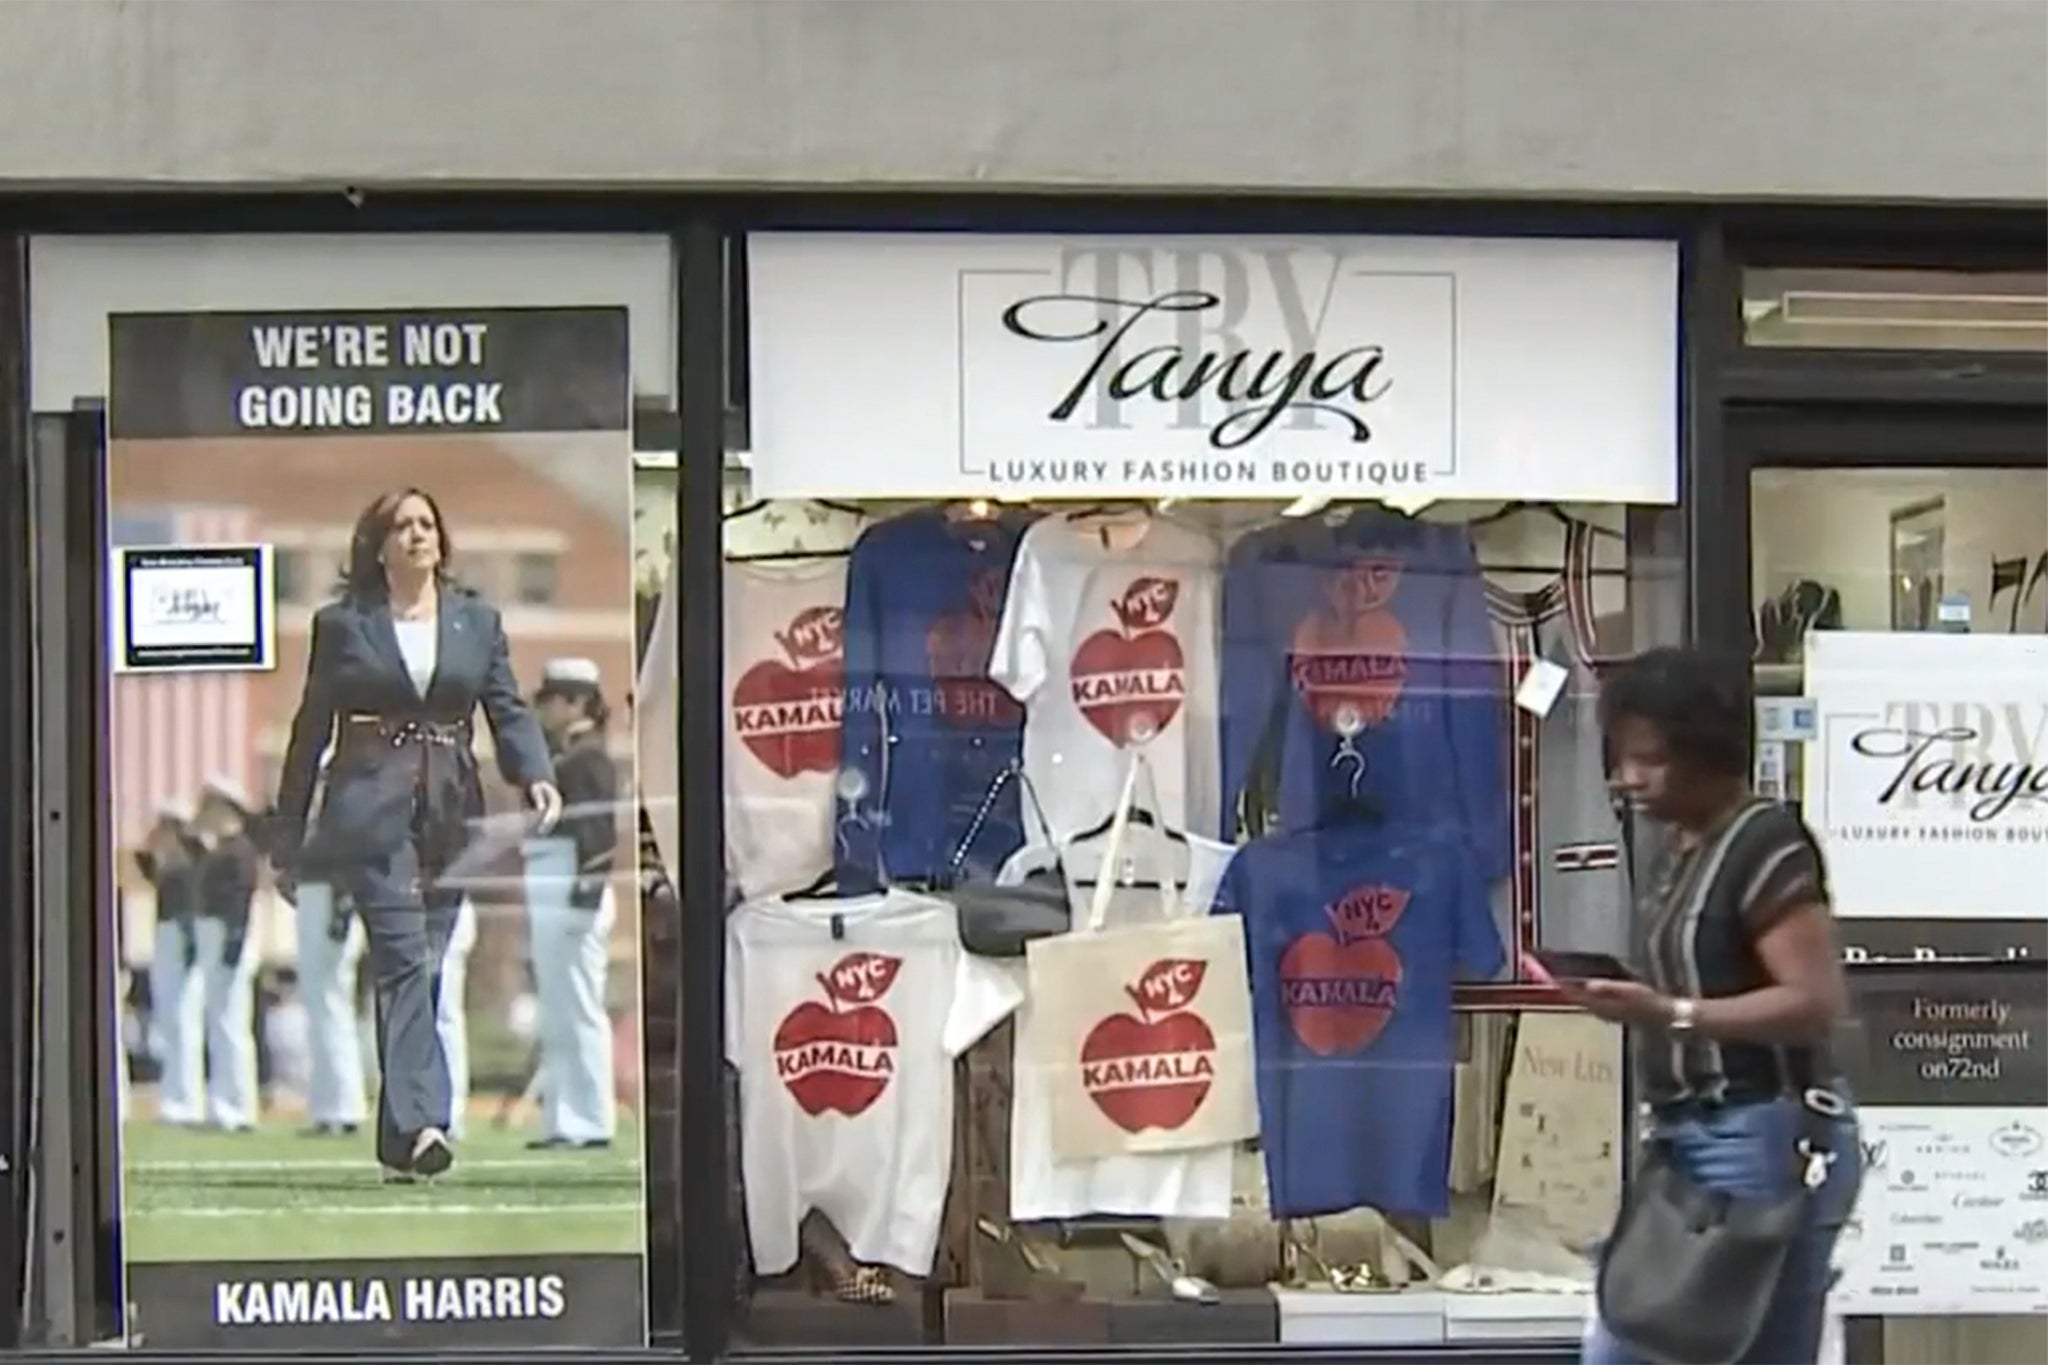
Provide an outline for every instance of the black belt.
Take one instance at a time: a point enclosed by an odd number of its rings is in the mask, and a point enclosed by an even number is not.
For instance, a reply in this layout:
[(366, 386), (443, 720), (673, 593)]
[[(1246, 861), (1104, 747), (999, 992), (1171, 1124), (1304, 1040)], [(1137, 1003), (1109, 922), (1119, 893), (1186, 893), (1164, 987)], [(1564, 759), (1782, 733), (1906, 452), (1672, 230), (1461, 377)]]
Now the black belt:
[(340, 732), (340, 748), (345, 752), (368, 745), (397, 749), (410, 745), (458, 747), (467, 749), (474, 731), (471, 722), (466, 719), (360, 713), (346, 715)]

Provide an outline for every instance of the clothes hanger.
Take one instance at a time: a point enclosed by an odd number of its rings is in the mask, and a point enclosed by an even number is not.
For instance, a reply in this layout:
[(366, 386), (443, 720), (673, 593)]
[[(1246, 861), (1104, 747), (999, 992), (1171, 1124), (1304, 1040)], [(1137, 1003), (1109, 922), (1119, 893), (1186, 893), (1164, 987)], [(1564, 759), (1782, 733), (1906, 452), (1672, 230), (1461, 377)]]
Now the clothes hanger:
[(989, 524), (1001, 519), (1004, 509), (990, 498), (973, 498), (949, 502), (943, 506), (943, 514), (948, 522), (956, 524)]
[[(1170, 844), (1176, 844), (1185, 849), (1189, 847), (1186, 835), (1155, 817), (1151, 811), (1134, 806), (1129, 814), (1129, 824), (1144, 825), (1154, 830)], [(1105, 834), (1115, 819), (1112, 815), (1090, 829), (1080, 832), (1066, 841), (1065, 847), (1069, 849)], [(1126, 881), (1111, 876), (1110, 881), (1114, 885), (1135, 889), (1161, 889), (1161, 884), (1156, 880)], [(1100, 868), (1095, 877), (1075, 880), (1075, 886), (1092, 887), (1099, 884), (1102, 879)]]
[(1148, 501), (1137, 499), (1120, 499), (1085, 505), (1068, 511), (1064, 514), (1068, 520), (1075, 521), (1116, 516), (1127, 516), (1135, 512), (1140, 520), (1150, 520), (1155, 514), (1153, 507)]
[(787, 894), (782, 898), (788, 901), (795, 901), (829, 899), (838, 899), (835, 870), (828, 870), (807, 886), (797, 891)]
[(1362, 788), (1368, 765), (1366, 757), (1347, 738), (1331, 758), (1331, 768), (1349, 768), (1349, 775), (1345, 790), (1328, 803), (1315, 821), (1315, 829), (1327, 829), (1340, 824), (1376, 826), (1385, 823), (1385, 814), (1378, 801), (1362, 792)]
[[(1186, 833), (1172, 828), (1150, 810), (1136, 804), (1136, 794), (1134, 789), (1127, 815), (1129, 823), (1147, 825), (1171, 844), (1177, 844), (1192, 853)], [(1092, 828), (1080, 832), (1064, 841), (1062, 846), (1065, 851), (1107, 832), (1115, 822), (1116, 811)], [(1134, 755), (1132, 761), (1142, 772), (1152, 790), (1152, 800), (1157, 803), (1159, 796), (1157, 778), (1150, 765), (1142, 756)], [(1112, 885), (1161, 889), (1161, 884), (1156, 880), (1149, 882), (1128, 882), (1112, 879)], [(1099, 885), (1102, 880), (1099, 867), (1095, 880), (1076, 882), (1085, 886)]]
[[(723, 514), (721, 522), (730, 522), (757, 514), (773, 505), (775, 500), (757, 499)], [(799, 499), (830, 511), (864, 518), (867, 514), (866, 510), (856, 505), (822, 498)]]
[[(1167, 825), (1148, 810), (1134, 806), (1129, 817), (1131, 823), (1149, 825), (1170, 842), (1187, 845), (1186, 834)], [(1072, 836), (1068, 841), (1069, 845), (1082, 842), (1105, 834), (1111, 826), (1114, 818), (1113, 813), (1094, 826)]]
[(851, 552), (847, 549), (831, 549), (809, 550), (794, 550), (769, 552), (755, 555), (729, 556), (724, 561), (728, 564), (756, 564), (780, 562), (817, 561), (848, 558)]
[[(1579, 530), (1625, 543), (1625, 536), (1591, 521), (1571, 516), (1553, 502), (1515, 502), (1485, 516), (1463, 523), (1467, 529), (1498, 523), (1525, 513), (1540, 513), (1561, 525), (1569, 532)], [(1482, 560), (1479, 567), (1485, 573), (1555, 576), (1567, 571), (1564, 563), (1546, 565), (1489, 563)], [(1610, 567), (1588, 563), (1578, 571), (1589, 577), (1628, 577), (1628, 567)]]
[(1494, 512), (1463, 523), (1469, 528), (1500, 523), (1526, 513), (1539, 513), (1569, 529), (1584, 527), (1594, 534), (1618, 540), (1625, 539), (1620, 533), (1590, 521), (1572, 516), (1553, 501), (1518, 501), (1509, 503)]

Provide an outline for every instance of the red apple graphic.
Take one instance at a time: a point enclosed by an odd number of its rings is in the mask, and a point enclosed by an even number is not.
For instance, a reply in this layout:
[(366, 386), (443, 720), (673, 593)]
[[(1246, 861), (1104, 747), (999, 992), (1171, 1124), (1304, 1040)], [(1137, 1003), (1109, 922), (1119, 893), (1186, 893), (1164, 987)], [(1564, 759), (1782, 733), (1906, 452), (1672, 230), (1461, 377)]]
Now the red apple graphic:
[(901, 969), (901, 958), (856, 951), (816, 977), (827, 1002), (807, 1001), (794, 1008), (778, 1026), (773, 1042), (777, 1072), (800, 1107), (813, 1118), (830, 1110), (852, 1118), (864, 1112), (882, 1096), (895, 1072), (896, 1026), (888, 1012), (875, 1002), (887, 991)]
[(1136, 578), (1110, 606), (1119, 628), (1099, 630), (1083, 641), (1073, 656), (1069, 672), (1076, 706), (1096, 729), (1120, 748), (1146, 744), (1166, 729), (1179, 711), (1185, 694), (1184, 655), (1178, 638), (1164, 627), (1176, 606), (1180, 584), (1174, 579), (1150, 576)]
[(1404, 693), (1409, 645), (1403, 626), (1386, 606), (1398, 586), (1402, 569), (1398, 561), (1366, 558), (1329, 574), (1324, 581), (1325, 606), (1301, 620), (1293, 633), (1290, 648), (1290, 680), (1320, 727), (1347, 737), (1385, 722)]
[(773, 636), (790, 662), (766, 658), (745, 671), (734, 687), (732, 701), (735, 734), (762, 764), (786, 780), (804, 772), (832, 773), (839, 767), (844, 675), (843, 656), (843, 610), (835, 605), (809, 608)]
[(1213, 1084), (1215, 1039), (1205, 1020), (1187, 1008), (1206, 977), (1206, 963), (1198, 959), (1165, 959), (1148, 966), (1136, 985), (1124, 987), (1137, 1013), (1116, 1013), (1099, 1020), (1084, 1039), (1081, 1052), (1083, 1086), (1097, 1106), (1117, 1126), (1133, 1134), (1150, 1129), (1177, 1130), (1196, 1115)]
[(935, 696), (934, 711), (953, 725), (1021, 725), (1024, 711), (1014, 698), (987, 676), (1002, 603), (1003, 573), (993, 569), (978, 571), (970, 585), (966, 608), (939, 616), (927, 633), (927, 656)]
[(1386, 938), (1405, 909), (1411, 893), (1404, 889), (1381, 885), (1356, 887), (1324, 909), (1335, 933), (1312, 932), (1296, 938), (1282, 954), (1279, 969), (1282, 1003), (1298, 1041), (1319, 1056), (1355, 1053), (1375, 1043), (1397, 1006), (1403, 971), (1400, 955)]

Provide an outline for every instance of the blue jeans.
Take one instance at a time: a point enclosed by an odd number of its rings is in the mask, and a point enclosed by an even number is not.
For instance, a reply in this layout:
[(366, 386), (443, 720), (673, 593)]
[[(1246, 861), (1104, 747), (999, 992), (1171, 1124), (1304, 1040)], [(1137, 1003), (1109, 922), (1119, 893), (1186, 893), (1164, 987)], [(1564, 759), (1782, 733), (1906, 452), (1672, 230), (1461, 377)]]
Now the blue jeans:
[[(1830, 1142), (1834, 1157), (1825, 1182), (1809, 1201), (1807, 1222), (1790, 1252), (1759, 1333), (1745, 1355), (1728, 1365), (1813, 1365), (1824, 1329), (1825, 1300), (1833, 1278), (1832, 1255), (1837, 1238), (1853, 1210), (1862, 1180), (1862, 1152), (1853, 1112), (1834, 1122)], [(1794, 1155), (1802, 1124), (1802, 1108), (1795, 1100), (1779, 1099), (1720, 1107), (1688, 1105), (1660, 1115), (1655, 1127), (1687, 1174), (1702, 1185), (1738, 1198), (1777, 1199), (1789, 1192), (1801, 1179), (1802, 1167)], [(1640, 1359), (1596, 1320), (1588, 1330), (1582, 1352), (1582, 1365), (1644, 1365)], [(1699, 1312), (1714, 1312), (1714, 1304), (1700, 1304)]]

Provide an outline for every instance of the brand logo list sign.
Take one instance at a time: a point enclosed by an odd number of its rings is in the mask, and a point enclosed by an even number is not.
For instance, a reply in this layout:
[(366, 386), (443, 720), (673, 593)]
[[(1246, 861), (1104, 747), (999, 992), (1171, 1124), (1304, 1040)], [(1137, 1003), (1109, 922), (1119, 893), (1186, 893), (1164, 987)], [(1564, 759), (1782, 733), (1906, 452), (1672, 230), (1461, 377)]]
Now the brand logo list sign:
[(1282, 496), (1512, 496), (1669, 502), (1676, 494), (1676, 255), (1670, 243), (1366, 238), (1083, 239), (766, 233), (750, 239), (750, 381), (756, 489), (766, 496)]
[(1822, 632), (1814, 635), (1808, 651), (1808, 682), (1819, 709), (1819, 739), (1810, 752), (1806, 815), (1825, 845), (1837, 912), (1845, 917), (2043, 919), (2041, 887), (2048, 870), (2048, 637)]
[(1867, 1105), (1860, 1113), (1867, 1172), (1852, 1226), (1836, 1250), (1843, 1277), (1830, 1297), (1835, 1312), (1911, 1315), (2048, 1312), (2048, 1190), (2033, 1195), (2040, 1158), (2022, 1155), (2048, 1127), (2048, 1110), (2036, 1098), (2033, 1104), (1973, 1108)]

